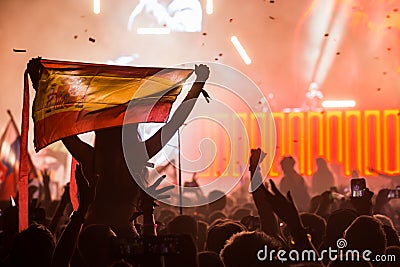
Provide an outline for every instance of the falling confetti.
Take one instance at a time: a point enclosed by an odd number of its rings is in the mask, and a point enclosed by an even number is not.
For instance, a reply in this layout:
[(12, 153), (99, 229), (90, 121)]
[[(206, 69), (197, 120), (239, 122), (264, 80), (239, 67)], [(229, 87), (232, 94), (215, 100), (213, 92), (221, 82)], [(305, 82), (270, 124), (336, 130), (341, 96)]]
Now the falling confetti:
[(230, 23), (234, 21), (233, 20), (231, 17), (229, 20)]
[(205, 32), (203, 32), (202, 35), (205, 36), (208, 34)]
[(216, 61), (218, 61), (218, 58), (213, 59)]
[(392, 10), (395, 12), (397, 12), (399, 10), (396, 8)]
[(390, 18), (390, 15), (387, 15), (386, 18)]
[(329, 33), (325, 33), (324, 36), (327, 37), (329, 36)]
[(219, 53), (220, 58), (223, 54), (221, 53)]
[(336, 55), (340, 55), (340, 52), (337, 52)]
[(23, 53), (27, 51), (24, 49), (13, 49), (13, 52), (19, 53)]
[(319, 113), (324, 114), (326, 112), (323, 110)]
[(74, 39), (77, 39), (78, 37), (78, 35), (74, 35)]
[(386, 75), (388, 73), (385, 71), (381, 74)]
[(89, 37), (89, 41), (94, 43), (95, 41), (95, 39), (91, 37)]
[(377, 91), (381, 91), (381, 88), (377, 88)]
[(297, 140), (293, 140), (294, 143), (297, 143), (299, 141)]
[(387, 48), (388, 51), (391, 51), (391, 48)]
[(274, 20), (275, 20), (275, 17), (271, 16), (269, 16), (269, 19)]
[(275, 3), (275, 1), (274, 0), (270, 0), (270, 3)]

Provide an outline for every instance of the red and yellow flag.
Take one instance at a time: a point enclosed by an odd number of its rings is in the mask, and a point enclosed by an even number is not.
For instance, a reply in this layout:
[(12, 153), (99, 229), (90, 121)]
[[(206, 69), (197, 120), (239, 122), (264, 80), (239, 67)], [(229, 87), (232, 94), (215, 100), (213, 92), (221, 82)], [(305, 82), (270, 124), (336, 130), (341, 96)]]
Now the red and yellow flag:
[(36, 151), (52, 143), (65, 137), (99, 129), (121, 125), (125, 123), (152, 122), (165, 122), (168, 118), (171, 107), (176, 98), (181, 91), (183, 84), (194, 70), (188, 69), (140, 67), (117, 66), (48, 60), (38, 58), (30, 61), (28, 65), (28, 71), (36, 92), (33, 108), (34, 130), (35, 137), (34, 142)]

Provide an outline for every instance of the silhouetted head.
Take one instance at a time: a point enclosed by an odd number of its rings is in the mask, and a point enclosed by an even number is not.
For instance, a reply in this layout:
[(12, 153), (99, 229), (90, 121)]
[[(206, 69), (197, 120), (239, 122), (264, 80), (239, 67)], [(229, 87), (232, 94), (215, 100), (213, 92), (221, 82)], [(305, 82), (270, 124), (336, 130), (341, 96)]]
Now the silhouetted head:
[(247, 215), (251, 215), (251, 210), (246, 208), (239, 208), (235, 210), (231, 215), (231, 219), (236, 220), (234, 221), (239, 221), (244, 217), (249, 216)]
[(222, 261), (217, 253), (209, 251), (199, 252), (198, 257), (199, 267), (224, 267)]
[(115, 237), (115, 233), (111, 229), (109, 226), (100, 224), (94, 224), (88, 226), (81, 231), (78, 241), (78, 250), (81, 256), (85, 263), (89, 266), (109, 266), (112, 261), (111, 240), (112, 237)]
[(208, 231), (208, 234), (206, 242), (206, 250), (213, 251), (219, 254), (220, 250), (224, 247), (225, 243), (233, 234), (244, 231), (246, 230), (244, 226), (237, 222), (236, 222), (229, 220), (224, 220), (226, 221), (221, 221), (221, 223), (211, 225)]
[(225, 208), (226, 204), (226, 198), (225, 193), (221, 191), (215, 190), (216, 191), (211, 191), (208, 196), (209, 207), (210, 211), (222, 210)]
[(326, 223), (325, 219), (318, 215), (311, 213), (301, 213), (300, 216), (302, 222), (304, 226), (307, 230), (309, 235), (311, 235), (311, 240), (314, 246), (314, 247), (318, 249), (321, 245), (325, 236), (326, 228)]
[(382, 223), (378, 220), (370, 216), (363, 215), (356, 218), (353, 222), (345, 231), (343, 236), (348, 242), (347, 248), (352, 249), (356, 249), (360, 251), (368, 250), (372, 251), (373, 255), (384, 254), (386, 247), (386, 238)]
[(293, 157), (291, 156), (285, 156), (280, 162), (281, 167), (283, 172), (292, 171), (294, 169), (295, 161)]
[(218, 210), (211, 212), (211, 213), (208, 218), (208, 223), (212, 224), (213, 223), (217, 220), (220, 219), (226, 219), (227, 217), (225, 213), (219, 210)]
[(326, 169), (328, 167), (327, 164), (326, 160), (323, 158), (318, 158), (317, 157), (316, 162), (318, 169)]
[(10, 259), (11, 266), (42, 266), (46, 267), (51, 265), (52, 258), (55, 247), (55, 241), (52, 234), (45, 226), (37, 224), (31, 224), (28, 228), (18, 234), (15, 239), (10, 254)]
[(249, 232), (241, 232), (233, 235), (226, 243), (220, 254), (220, 256), (223, 262), (225, 267), (237, 267), (250, 266), (254, 267), (263, 266), (285, 266), (279, 261), (270, 261), (266, 262), (259, 259), (258, 255), (260, 250), (264, 252), (265, 246), (267, 251), (275, 250), (276, 251), (282, 249), (282, 244), (278, 240), (274, 238), (269, 236), (263, 232)]
[(198, 229), (196, 220), (191, 216), (187, 215), (179, 215), (169, 222), (167, 226), (167, 230), (169, 234), (186, 234), (190, 235), (193, 239), (194, 241), (197, 240), (197, 233)]
[(355, 211), (348, 209), (340, 209), (342, 210), (337, 210), (332, 213), (329, 217), (327, 221), (326, 234), (325, 242), (325, 246), (331, 246), (335, 247), (336, 245), (337, 240), (343, 237), (343, 233), (347, 228), (357, 217), (357, 215)]

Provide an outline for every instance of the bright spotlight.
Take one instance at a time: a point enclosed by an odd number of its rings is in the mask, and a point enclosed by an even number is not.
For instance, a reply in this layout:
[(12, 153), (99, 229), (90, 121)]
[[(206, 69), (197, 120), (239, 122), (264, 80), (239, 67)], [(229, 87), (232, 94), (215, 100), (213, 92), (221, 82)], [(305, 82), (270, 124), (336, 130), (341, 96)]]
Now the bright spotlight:
[(207, 0), (206, 5), (206, 12), (209, 16), (210, 15), (213, 13), (213, 0)]
[(93, 12), (96, 14), (100, 14), (100, 0), (94, 0), (93, 5)]
[(250, 58), (245, 50), (236, 36), (232, 36), (231, 39), (231, 41), (241, 57), (242, 57), (243, 61), (248, 65), (252, 62)]
[(355, 107), (356, 103), (354, 100), (326, 100), (322, 102), (322, 107), (327, 108), (350, 108)]

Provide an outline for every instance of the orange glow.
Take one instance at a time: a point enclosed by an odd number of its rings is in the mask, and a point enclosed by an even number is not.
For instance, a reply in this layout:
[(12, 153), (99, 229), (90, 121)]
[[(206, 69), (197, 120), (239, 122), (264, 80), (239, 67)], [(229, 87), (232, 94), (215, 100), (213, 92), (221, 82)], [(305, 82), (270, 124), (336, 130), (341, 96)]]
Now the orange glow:
[[(292, 155), (296, 158), (300, 174), (310, 176), (315, 170), (315, 158), (322, 157), (330, 163), (341, 164), (343, 168), (343, 175), (350, 176), (352, 170), (357, 170), (361, 176), (371, 176), (377, 174), (369, 172), (370, 167), (387, 174), (400, 174), (400, 112), (396, 110), (369, 110), (365, 111), (351, 110), (348, 111), (306, 112), (296, 112), (290, 113), (276, 112), (272, 114), (274, 118), (276, 134), (274, 135), (272, 122), (267, 114), (259, 113), (253, 115), (242, 113), (231, 118), (229, 127), (234, 129), (230, 138), (232, 155), (229, 149), (220, 150), (220, 146), (226, 146), (228, 141), (222, 136), (205, 129), (211, 139), (215, 140), (218, 150), (222, 152), (223, 156), (217, 156), (215, 161), (221, 161), (208, 169), (206, 173), (202, 173), (201, 176), (216, 175), (224, 170), (216, 167), (226, 166), (227, 161), (221, 160), (225, 158), (231, 161), (231, 165), (222, 176), (228, 177), (239, 177), (239, 165), (245, 166), (248, 162), (249, 149), (254, 148), (261, 146), (268, 149), (267, 161), (262, 164), (263, 171), (272, 162), (272, 166), (269, 173), (270, 177), (281, 177), (279, 162), (283, 156)], [(246, 136), (238, 136), (238, 124), (241, 120), (247, 130), (250, 148), (246, 145)], [(269, 154), (273, 152), (274, 143), (276, 147), (276, 154), (274, 158)], [(263, 138), (259, 135), (262, 130)]]
[[(384, 146), (383, 151), (383, 172), (389, 174), (398, 174), (400, 171), (400, 143), (399, 139), (400, 131), (400, 118), (398, 110), (384, 110), (383, 115), (383, 141)], [(389, 164), (390, 162), (390, 151), (389, 147), (393, 149), (394, 157), (394, 161), (393, 161), (395, 168), (391, 169)], [(389, 121), (390, 117), (392, 119), (394, 124), (392, 132), (393, 134), (393, 138), (390, 138)]]

